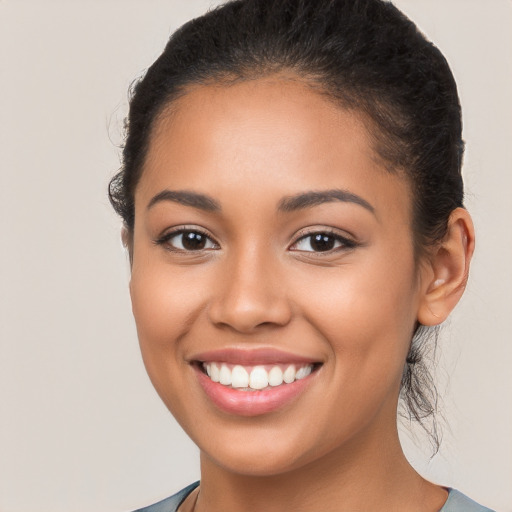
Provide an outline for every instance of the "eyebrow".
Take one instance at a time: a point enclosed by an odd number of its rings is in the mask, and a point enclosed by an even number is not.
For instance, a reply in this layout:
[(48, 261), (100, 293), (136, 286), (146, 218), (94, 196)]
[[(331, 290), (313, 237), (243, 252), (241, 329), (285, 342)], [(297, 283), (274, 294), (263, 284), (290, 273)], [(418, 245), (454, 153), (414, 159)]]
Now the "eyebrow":
[(374, 207), (367, 201), (361, 197), (346, 190), (336, 189), (321, 191), (312, 191), (291, 196), (286, 197), (281, 200), (278, 207), (278, 211), (291, 212), (316, 206), (326, 203), (337, 201), (353, 203), (359, 205), (373, 213), (375, 212)]
[(218, 201), (207, 195), (189, 191), (178, 191), (164, 190), (152, 198), (148, 204), (147, 209), (150, 209), (159, 202), (168, 201), (175, 202), (187, 206), (210, 212), (217, 212), (221, 210), (221, 207)]
[[(353, 203), (359, 205), (373, 213), (375, 211), (373, 206), (367, 201), (361, 197), (346, 190), (336, 189), (322, 191), (311, 191), (291, 196), (284, 197), (279, 203), (278, 210), (284, 212), (291, 212), (308, 208), (331, 202), (337, 201)], [(221, 207), (220, 203), (210, 196), (190, 191), (174, 191), (165, 189), (153, 197), (148, 204), (147, 209), (152, 208), (156, 203), (167, 201), (175, 202), (184, 205), (210, 212), (217, 212), (221, 211)]]

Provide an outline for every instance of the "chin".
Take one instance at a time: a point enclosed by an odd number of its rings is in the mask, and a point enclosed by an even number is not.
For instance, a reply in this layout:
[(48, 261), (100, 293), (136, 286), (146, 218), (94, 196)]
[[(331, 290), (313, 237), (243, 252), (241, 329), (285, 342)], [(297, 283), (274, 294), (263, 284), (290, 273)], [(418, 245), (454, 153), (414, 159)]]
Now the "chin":
[(228, 449), (223, 449), (221, 453), (210, 453), (201, 451), (202, 455), (209, 459), (216, 465), (231, 473), (237, 474), (242, 476), (257, 477), (261, 477), (274, 476), (290, 472), (302, 465), (293, 453), (286, 451), (276, 450), (274, 446), (267, 449), (255, 445), (252, 449)]
[(307, 434), (303, 429), (279, 428), (279, 421), (269, 422), (265, 425), (244, 425), (227, 427), (222, 433), (214, 428), (210, 428), (209, 432), (188, 431), (194, 441), (200, 448), (202, 461), (206, 461), (231, 473), (245, 476), (258, 477), (274, 476), (291, 472), (313, 462), (329, 449), (319, 438), (308, 438)]

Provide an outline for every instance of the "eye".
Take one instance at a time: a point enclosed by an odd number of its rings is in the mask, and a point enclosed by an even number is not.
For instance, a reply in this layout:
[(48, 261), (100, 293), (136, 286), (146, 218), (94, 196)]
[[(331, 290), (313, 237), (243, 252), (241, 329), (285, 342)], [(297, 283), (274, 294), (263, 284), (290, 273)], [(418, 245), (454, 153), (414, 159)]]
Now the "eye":
[(301, 237), (291, 246), (290, 250), (309, 252), (326, 252), (341, 248), (353, 248), (356, 244), (352, 241), (337, 234), (326, 232), (314, 232)]
[(167, 233), (154, 242), (158, 245), (165, 245), (171, 250), (190, 252), (214, 249), (218, 249), (218, 246), (211, 238), (201, 231), (193, 229), (180, 229)]

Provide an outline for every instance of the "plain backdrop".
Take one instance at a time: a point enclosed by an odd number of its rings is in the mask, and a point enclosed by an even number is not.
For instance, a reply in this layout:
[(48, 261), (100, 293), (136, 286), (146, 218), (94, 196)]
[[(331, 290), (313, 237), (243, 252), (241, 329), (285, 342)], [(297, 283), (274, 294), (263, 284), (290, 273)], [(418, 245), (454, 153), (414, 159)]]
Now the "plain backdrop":
[[(151, 503), (176, 491), (199, 477), (197, 451), (158, 399), (142, 366), (128, 296), (129, 265), (120, 241), (120, 223), (109, 207), (106, 192), (108, 180), (119, 167), (119, 153), (129, 85), (158, 56), (171, 32), (188, 19), (205, 11), (213, 3), (208, 0), (0, 0), (0, 469), (0, 512), (123, 512)], [(444, 398), (444, 438), (440, 453), (430, 460), (426, 440), (402, 427), (406, 452), (415, 466), (433, 481), (455, 487), (499, 512), (512, 512), (512, 343), (509, 324), (512, 316), (512, 100), (512, 2), (505, 0), (399, 0), (395, 1), (446, 54), (458, 82), (464, 113), (466, 203), (476, 222), (477, 248), (467, 293), (441, 336), (438, 376)]]

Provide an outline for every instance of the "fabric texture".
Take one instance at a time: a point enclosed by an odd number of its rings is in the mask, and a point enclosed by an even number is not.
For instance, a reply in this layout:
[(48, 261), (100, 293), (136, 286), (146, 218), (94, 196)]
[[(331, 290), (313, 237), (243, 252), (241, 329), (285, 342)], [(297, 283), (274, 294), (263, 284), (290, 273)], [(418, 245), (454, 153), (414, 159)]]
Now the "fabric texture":
[[(439, 512), (495, 512), (490, 509), (482, 506), (478, 504), (460, 492), (454, 489), (449, 489), (449, 495), (445, 504)], [(195, 482), (174, 495), (157, 503), (150, 506), (139, 509), (133, 512), (177, 512), (178, 508), (186, 498), (199, 484), (199, 482)]]
[(449, 495), (447, 500), (445, 504), (442, 508), (440, 512), (495, 512), (490, 509), (482, 506), (477, 503), (466, 496), (460, 492), (454, 489), (449, 489)]
[(170, 497), (152, 505), (139, 509), (133, 512), (176, 512), (178, 508), (183, 502), (190, 493), (199, 485), (199, 480), (183, 489), (177, 493)]

